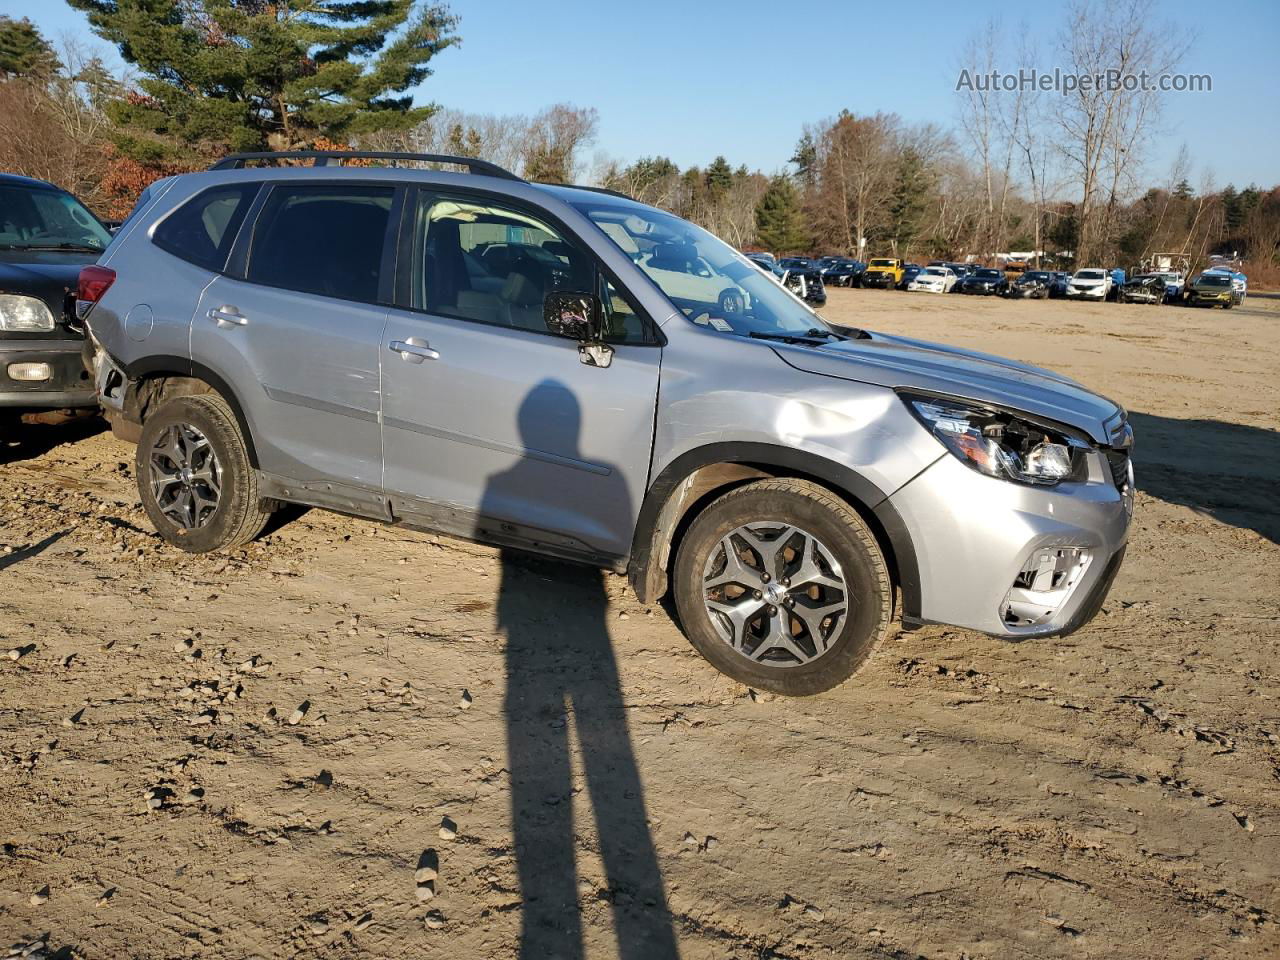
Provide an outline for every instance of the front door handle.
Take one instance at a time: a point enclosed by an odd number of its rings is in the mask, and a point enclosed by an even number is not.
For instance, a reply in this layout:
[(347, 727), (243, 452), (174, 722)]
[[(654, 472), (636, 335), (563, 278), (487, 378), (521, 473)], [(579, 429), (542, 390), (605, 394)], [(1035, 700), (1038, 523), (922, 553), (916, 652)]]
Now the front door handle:
[(245, 326), (248, 322), (248, 318), (241, 314), (235, 306), (229, 305), (222, 306), (210, 309), (207, 314), (208, 318), (216, 322), (220, 326), (230, 325)]
[(421, 338), (411, 337), (404, 341), (396, 340), (388, 344), (391, 350), (398, 353), (405, 361), (419, 364), (428, 359), (434, 360), (439, 358), (439, 352), (431, 348), (427, 342)]

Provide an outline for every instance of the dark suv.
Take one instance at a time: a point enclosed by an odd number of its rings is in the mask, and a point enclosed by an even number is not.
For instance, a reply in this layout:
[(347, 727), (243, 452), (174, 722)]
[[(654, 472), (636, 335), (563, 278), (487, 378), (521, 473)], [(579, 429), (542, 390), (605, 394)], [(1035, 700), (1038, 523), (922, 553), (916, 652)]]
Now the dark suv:
[(101, 222), (72, 195), (48, 182), (10, 174), (0, 174), (0, 421), (32, 410), (96, 407), (95, 389), (84, 363), (84, 333), (75, 313), (77, 282), (83, 266), (95, 262), (112, 238)]

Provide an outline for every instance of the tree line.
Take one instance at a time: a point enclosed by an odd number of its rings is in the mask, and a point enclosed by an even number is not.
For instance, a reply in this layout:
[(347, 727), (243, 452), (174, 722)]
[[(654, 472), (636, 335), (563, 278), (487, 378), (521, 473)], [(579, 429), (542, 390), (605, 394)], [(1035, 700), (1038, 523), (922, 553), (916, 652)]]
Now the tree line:
[[(1136, 265), (1155, 252), (1179, 252), (1201, 260), (1211, 252), (1240, 252), (1263, 272), (1275, 270), (1280, 228), (1280, 187), (1217, 187), (1207, 174), (1194, 186), (1185, 148), (1159, 185), (1150, 184), (1146, 161), (1164, 96), (1151, 90), (1011, 91), (958, 84), (949, 125), (908, 123), (895, 114), (848, 111), (805, 125), (787, 165), (767, 175), (721, 156), (685, 169), (660, 154), (625, 163), (587, 154), (598, 138), (597, 110), (558, 103), (532, 115), (473, 114), (431, 104), (414, 106), (411, 92), (431, 76), (433, 58), (459, 42), (458, 19), (447, 7), (421, 0), (314, 0), (303, 8), (255, 0), (152, 0), (145, 14), (116, 0), (66, 0), (87, 14), (92, 31), (118, 48), (128, 68), (117, 77), (76, 43), (57, 50), (28, 22), (0, 16), (0, 168), (59, 182), (109, 218), (124, 216), (143, 187), (159, 176), (202, 168), (228, 151), (358, 147), (477, 156), (541, 182), (593, 181), (691, 219), (737, 246), (775, 252), (988, 259), (1008, 251), (1045, 251), (1068, 263)], [(1010, 33), (988, 24), (962, 50), (959, 65), (975, 74), (1056, 61), (1079, 73), (1169, 71), (1186, 47), (1147, 0), (1073, 0), (1057, 38), (1010, 52), (996, 40)]]

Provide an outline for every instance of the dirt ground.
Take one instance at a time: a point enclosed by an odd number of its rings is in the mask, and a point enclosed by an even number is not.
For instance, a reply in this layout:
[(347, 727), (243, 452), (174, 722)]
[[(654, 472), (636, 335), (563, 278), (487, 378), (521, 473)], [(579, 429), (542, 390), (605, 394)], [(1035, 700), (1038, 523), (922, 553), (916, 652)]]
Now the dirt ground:
[(834, 290), (826, 313), (835, 320), (998, 352), (1064, 371), (1128, 406), (1137, 434), (1138, 503), (1128, 558), (1101, 616), (1075, 636), (1016, 644), (942, 627), (893, 635), (858, 679), (822, 697), (794, 701), (756, 694), (721, 677), (690, 650), (664, 609), (639, 606), (622, 579), (315, 511), (289, 514), (264, 540), (233, 556), (185, 557), (157, 541), (136, 502), (130, 448), (92, 426), (30, 427), (0, 452), (0, 658), (0, 761), (0, 943), (45, 941), (49, 953), (81, 958), (540, 957), (830, 958), (1276, 957), (1280, 952), (1280, 301), (1256, 297), (1232, 312)]

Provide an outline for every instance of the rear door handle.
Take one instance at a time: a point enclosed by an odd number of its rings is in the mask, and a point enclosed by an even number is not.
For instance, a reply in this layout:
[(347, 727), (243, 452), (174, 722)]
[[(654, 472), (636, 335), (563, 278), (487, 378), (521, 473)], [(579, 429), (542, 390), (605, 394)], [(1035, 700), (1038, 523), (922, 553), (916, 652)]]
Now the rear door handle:
[(419, 364), (428, 359), (434, 360), (439, 358), (439, 352), (431, 348), (425, 340), (417, 337), (411, 337), (404, 341), (396, 340), (390, 342), (389, 347), (392, 351), (397, 352), (406, 361)]
[(230, 325), (245, 326), (248, 322), (248, 318), (241, 314), (236, 307), (229, 305), (224, 305), (220, 307), (210, 309), (207, 314), (208, 318), (218, 323), (219, 326)]

